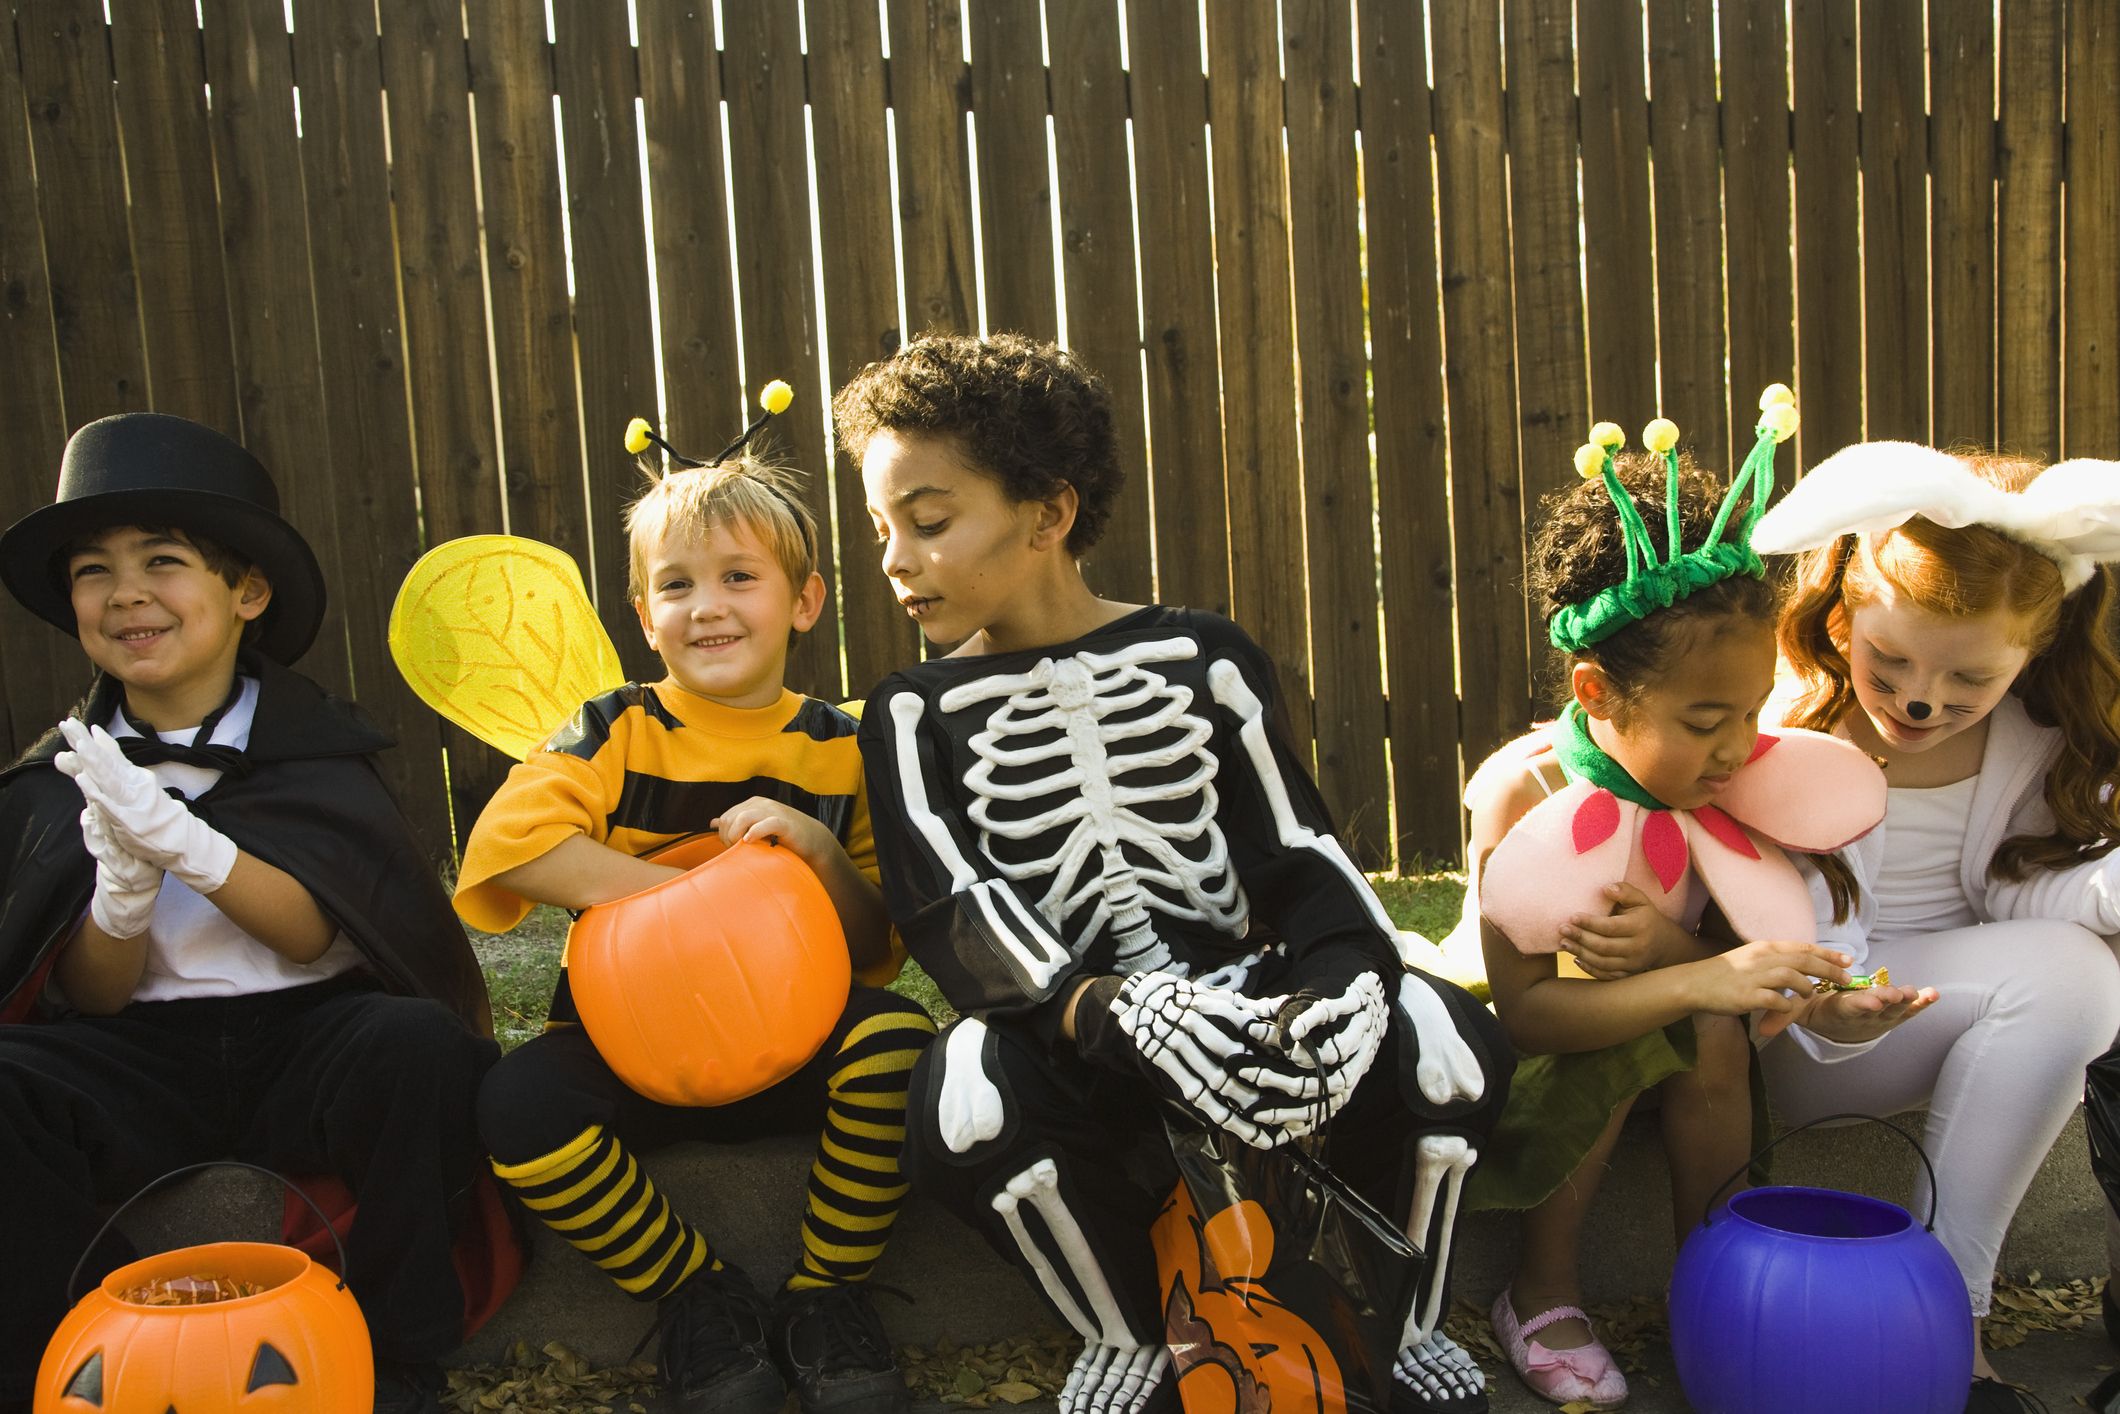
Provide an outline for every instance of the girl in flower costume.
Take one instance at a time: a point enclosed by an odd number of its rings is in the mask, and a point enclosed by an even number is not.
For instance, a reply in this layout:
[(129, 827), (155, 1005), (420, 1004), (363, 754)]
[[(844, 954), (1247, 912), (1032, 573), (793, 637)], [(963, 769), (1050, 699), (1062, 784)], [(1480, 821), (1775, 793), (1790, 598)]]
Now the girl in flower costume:
[[(1838, 734), (1883, 762), (1890, 798), (1882, 826), (1844, 853), (1840, 874), (1853, 884), (1853, 907), (1842, 907), (1827, 875), (1814, 873), (1814, 909), (1824, 938), (1864, 967), (1917, 968), (1945, 997), (1919, 1028), (1828, 1070), (1814, 1054), (1778, 1044), (1760, 1054), (1778, 1114), (1791, 1122), (1846, 1109), (1884, 1115), (1926, 1105), (1925, 1143), (1940, 1179), (1936, 1233), (1960, 1268), (1976, 1318), (1986, 1315), (1999, 1246), (2027, 1186), (2084, 1091), (2083, 1065), (2111, 1045), (2120, 1022), (2120, 975), (2106, 949), (2120, 931), (2120, 661), (2114, 657), (2114, 561), (2120, 560), (2120, 462), (2077, 460), (2049, 467), (2010, 458), (1961, 457), (1907, 442), (1852, 445), (1819, 464), (1757, 528), (1762, 553), (1803, 552), (1779, 635), (1793, 678), (1777, 719)], [(1967, 1409), (2004, 1412), (2036, 1407), (1996, 1375), (1981, 1352)]]
[(1757, 718), (1774, 682), (1776, 597), (1748, 540), (1772, 486), (1774, 448), (1797, 423), (1786, 388), (1765, 394), (1754, 448), (1727, 493), (1676, 454), (1677, 428), (1660, 418), (1642, 434), (1651, 456), (1619, 456), (1620, 429), (1601, 423), (1575, 459), (1588, 484), (1549, 501), (1530, 574), (1553, 644), (1565, 654), (1571, 700), (1558, 721), (1500, 749), (1470, 782), (1472, 886), (1460, 935), (1478, 930), (1497, 1012), (1522, 1056), (1489, 1165), (1473, 1178), (1472, 1204), (1524, 1210), (1521, 1268), (1492, 1308), (1496, 1334), (1527, 1384), (1550, 1399), (1613, 1406), (1626, 1398), (1626, 1382), (1578, 1308), (1576, 1244), (1608, 1155), (1636, 1095), (1659, 1087), (1678, 1235), (1695, 1224), (1755, 1148), (1748, 1015), (1762, 1038), (1796, 1025), (1851, 1044), (1873, 1038), (1934, 1000), (1932, 995), (1851, 976), (1849, 955), (1817, 946), (1808, 890), (1783, 850), (1831, 851), (1861, 836), (1883, 815), (1884, 784), (1874, 765), (1847, 743), (1806, 731), (1760, 733)]

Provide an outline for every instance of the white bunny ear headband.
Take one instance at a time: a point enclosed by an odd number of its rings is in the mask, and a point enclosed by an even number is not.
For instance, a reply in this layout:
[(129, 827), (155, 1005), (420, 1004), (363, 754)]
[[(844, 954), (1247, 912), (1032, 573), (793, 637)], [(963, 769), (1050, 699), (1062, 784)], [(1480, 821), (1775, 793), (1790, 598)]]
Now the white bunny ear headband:
[(1829, 543), (1845, 534), (1883, 532), (1919, 515), (1947, 529), (1982, 524), (2042, 552), (2059, 565), (2066, 589), (2072, 592), (2089, 581), (2100, 564), (2120, 562), (2120, 461), (2073, 459), (2049, 467), (2020, 493), (2007, 492), (1978, 476), (1958, 458), (1926, 446), (1905, 442), (1870, 442), (1847, 447), (1817, 465), (1759, 521), (1751, 545), (1761, 555), (1794, 553)]

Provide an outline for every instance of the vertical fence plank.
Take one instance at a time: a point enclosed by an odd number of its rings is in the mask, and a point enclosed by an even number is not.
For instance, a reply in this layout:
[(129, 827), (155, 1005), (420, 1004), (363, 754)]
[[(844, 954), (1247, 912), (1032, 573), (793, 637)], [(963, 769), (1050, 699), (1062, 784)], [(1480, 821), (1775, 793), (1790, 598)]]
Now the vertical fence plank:
[(1278, 36), (1274, 8), (1263, 6), (1212, 7), (1207, 17), (1217, 287), (1234, 612), (1274, 659), (1295, 740), (1306, 745), (1312, 738), (1313, 706), (1303, 586), (1303, 516), (1295, 403), (1293, 338)]
[(234, 437), (242, 430), (230, 349), (228, 292), (223, 270), (197, 8), (184, 0), (133, 0), (113, 6), (112, 55), (128, 191), (135, 214), (130, 244), (138, 277), (148, 376), (154, 409), (199, 421)]
[[(67, 429), (63, 420), (50, 290), (47, 284), (14, 17), (0, 12), (0, 293), (0, 426), (8, 429), (10, 455), (0, 462), (0, 518), (8, 524), (51, 500)], [(35, 742), (79, 695), (90, 674), (77, 646), (7, 597), (0, 601), (0, 652), (6, 660), (4, 699), (9, 721), (9, 760)]]
[(1111, 393), (1120, 464), (1126, 476), (1111, 523), (1085, 563), (1085, 574), (1098, 593), (1137, 603), (1154, 597), (1154, 585), (1140, 330), (1135, 292), (1134, 218), (1127, 175), (1126, 76), (1120, 64), (1118, 13), (1111, 0), (1053, 0), (1048, 7), (1057, 170), (1060, 180), (1062, 247), (1069, 343), (1106, 381)]
[(889, 0), (890, 46), (889, 85), (896, 158), (906, 317), (914, 330), (974, 331), (976, 327), (975, 251), (972, 240), (964, 116), (966, 96), (959, 0)]
[[(715, 46), (713, 6), (705, 0), (643, 0), (639, 7), (640, 74), (663, 367), (666, 433), (679, 448), (721, 446), (744, 421), (724, 180), (720, 55)], [(592, 456), (607, 432), (591, 426)]]
[(1301, 422), (1303, 523), (1306, 531), (1308, 608), (1315, 689), (1318, 781), (1349, 850), (1365, 869), (1387, 868), (1391, 850), (1370, 466), (1367, 362), (1364, 350), (1351, 8), (1342, 0), (1291, 0), (1284, 8), (1289, 193)]
[(1460, 737), (1467, 761), (1478, 761), (1524, 729), (1530, 692), (1527, 670), (1529, 635), (1524, 606), (1524, 512), (1516, 439), (1514, 317), (1510, 279), (1500, 39), (1495, 8), (1481, 0), (1435, 0), (1430, 13), (1436, 83), (1436, 156), (1458, 635), (1458, 665), (1462, 697)]
[(432, 858), (449, 858), (452, 846), (440, 723), (411, 690), (388, 657), (387, 620), (395, 590), (421, 551), (390, 201), (390, 183), (385, 161), (379, 38), (371, 0), (308, 0), (294, 34), (295, 72), (302, 96), (302, 166), (328, 435), (340, 476), (336, 525), (342, 565), (368, 567), (373, 576), (371, 594), (331, 591), (342, 599), (353, 685), (360, 703), (398, 742), (380, 757), (381, 772)]
[[(584, 425), (590, 429), (617, 428), (656, 405), (645, 226), (635, 102), (638, 84), (625, 7), (591, 0), (557, 0), (554, 6), (556, 84), (560, 101), (575, 286), (574, 323)], [(630, 674), (661, 676), (662, 667), (647, 648), (626, 595), (627, 567), (621, 508), (638, 490), (635, 466), (604, 434), (590, 437), (587, 482), (589, 538), (594, 548), (594, 589), (598, 611)]]
[(1735, 456), (1748, 449), (1757, 415), (1756, 394), (1770, 383), (1795, 383), (1793, 244), (1791, 236), (1788, 53), (1784, 8), (1779, 0), (1725, 0), (1721, 8), (1724, 106), (1726, 258), (1728, 266), (1731, 426)]
[(1437, 290), (1426, 42), (1419, 11), (1391, 0), (1362, 0), (1359, 12), (1362, 158), (1376, 463), (1383, 584), (1395, 856), (1400, 870), (1456, 858), (1459, 845), (1458, 705), (1453, 663), (1451, 547)]
[[(863, 0), (814, 0), (807, 8), (814, 140), (824, 289), (828, 384), (836, 390), (869, 362), (887, 356), (900, 345), (896, 269), (885, 253), (893, 249), (892, 197), (886, 140), (886, 93), (882, 34), (876, 6)], [(841, 552), (839, 598), (850, 693), (863, 696), (883, 675), (918, 658), (919, 636), (879, 569), (857, 464), (844, 448), (835, 448), (834, 489)]]
[[(467, 8), (471, 88), (475, 109), (497, 403), (501, 482), (512, 533), (555, 545), (589, 571), (589, 515), (583, 497), (582, 432), (576, 408), (574, 342), (561, 207), (559, 146), (553, 115), (553, 77), (542, 0), (498, 0)], [(630, 408), (594, 408), (588, 439), (592, 457), (608, 462), (620, 460), (621, 429), (632, 415), (655, 416), (650, 400)], [(608, 556), (618, 551), (608, 540), (596, 547)]]
[(1996, 420), (1998, 446), (2011, 453), (2047, 461), (2060, 451), (2060, 303), (2062, 100), (2062, 9), (2057, 6), (2010, 5), (2001, 12), (2000, 138), (1997, 155), (1997, 346), (2007, 353), (1997, 361)]
[[(484, 339), (464, 338), (464, 331), (484, 329), (486, 316), (468, 103), (469, 83), (460, 6), (444, 0), (384, 0), (380, 6), (382, 67), (392, 145), (391, 172), (415, 455), (425, 536), (431, 546), (466, 535), (499, 532), (503, 525), (489, 366)], [(504, 757), (453, 726), (443, 726), (454, 832), (460, 842), (507, 768)]]
[(244, 442), (271, 471), (280, 487), (284, 512), (314, 548), (330, 592), (318, 639), (303, 661), (303, 670), (337, 694), (352, 694), (345, 636), (343, 598), (372, 598), (379, 590), (370, 564), (348, 565), (340, 556), (336, 537), (337, 479), (324, 411), (302, 171), (295, 124), (292, 58), (283, 5), (277, 0), (242, 0), (216, 7), (205, 33), (206, 75), (214, 94), (212, 125), (222, 248), (231, 288), (241, 293), (229, 312)]
[(1965, 444), (1986, 448), (1994, 445), (1995, 169), (1994, 9), (1971, 0), (1931, 0), (1929, 11), (1931, 253), (1930, 328), (1934, 384), (1933, 438), (1938, 446)]
[[(806, 497), (821, 528), (829, 524), (832, 508), (824, 476), (829, 465), (821, 408), (817, 405), (819, 356), (813, 279), (790, 277), (793, 269), (807, 270), (813, 228), (807, 183), (790, 179), (808, 168), (808, 146), (804, 136), (801, 37), (793, 10), (776, 2), (724, 4), (731, 171), (735, 191), (737, 286), (742, 314), (745, 364), (753, 395), (769, 378), (784, 378), (801, 391), (802, 412), (774, 420), (771, 443), (806, 473)], [(788, 682), (798, 690), (829, 698), (841, 697), (840, 630), (836, 617), (822, 617), (790, 655)], [(820, 535), (819, 571), (828, 584), (836, 577), (829, 535)]]
[(2067, 210), (2063, 257), (2066, 284), (2062, 450), (2066, 456), (2120, 456), (2120, 18), (2111, 5), (2077, 0), (2069, 6), (2066, 55), (2067, 129), (2066, 162)]
[(1862, 96), (1861, 149), (1866, 418), (1865, 435), (1871, 439), (1902, 438), (1927, 442), (1929, 435), (1927, 292), (1929, 276), (1922, 17), (1917, 5), (1864, 4), (1860, 16)]
[(70, 430), (104, 415), (146, 409), (149, 390), (141, 338), (112, 88), (108, 41), (101, 5), (91, 0), (54, 0), (21, 10), (18, 19), (21, 73), (36, 171), (65, 177), (39, 183), (46, 272), (56, 334), (65, 424)]
[(1717, 104), (1713, 21), (1710, 9), (1684, 0), (1650, 0), (1649, 77), (1654, 99), (1649, 130), (1654, 159), (1657, 304), (1661, 377), (1659, 411), (1679, 424), (1689, 449), (1710, 469), (1728, 467), (1730, 453), (1723, 314), (1724, 278), (1718, 163)]
[(1643, 44), (1643, 0), (1581, 0), (1578, 35), (1585, 274), (1589, 331), (1589, 388), (1595, 417), (1629, 424), (1656, 406), (1656, 335), (1648, 125)]
[[(1576, 178), (1577, 121), (1570, 17), (1565, 9), (1528, 0), (1511, 0), (1506, 10), (1508, 87), (1505, 94), (1510, 146), (1515, 330), (1518, 361), (1519, 435), (1527, 509), (1548, 491), (1575, 483), (1571, 455), (1589, 426)], [(1534, 637), (1530, 651), (1534, 673), (1547, 657), (1545, 645)]]
[[(965, 0), (972, 37), (971, 92), (977, 150), (979, 212), (986, 328), (997, 331), (1016, 331), (1049, 341), (1059, 336), (1058, 310), (1052, 255), (1053, 198), (1047, 152), (1047, 79), (1035, 4), (1028, 0)], [(1053, 25), (1058, 48), (1059, 13), (1056, 6)]]
[(1198, 6), (1186, 0), (1131, 0), (1127, 6), (1135, 188), (1142, 237), (1139, 255), (1146, 358), (1146, 416), (1151, 453), (1156, 530), (1157, 596), (1163, 600), (1227, 614), (1231, 602), (1206, 132), (1207, 109)]
[(1856, 89), (1856, 17), (1854, 0), (1791, 0), (1792, 51), (1805, 59), (1794, 64), (1797, 304), (1801, 460), (1811, 464), (1863, 436), (1861, 286)]

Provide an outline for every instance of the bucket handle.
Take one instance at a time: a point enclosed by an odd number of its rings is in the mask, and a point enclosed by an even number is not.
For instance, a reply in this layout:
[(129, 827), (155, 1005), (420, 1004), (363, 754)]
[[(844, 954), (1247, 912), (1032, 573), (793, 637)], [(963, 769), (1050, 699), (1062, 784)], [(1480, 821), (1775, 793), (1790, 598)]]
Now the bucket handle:
[[(1929, 1180), (1931, 1202), (1924, 1229), (1933, 1233), (1937, 1210), (1938, 1194), (1935, 1170), (1921, 1143), (1899, 1125), (1877, 1116), (1855, 1112), (1844, 1112), (1822, 1116), (1789, 1129), (1766, 1144), (1714, 1190), (1713, 1194), (1720, 1194), (1783, 1141), (1816, 1126), (1842, 1120), (1859, 1120), (1881, 1125), (1904, 1139), (1920, 1159)], [(1710, 1197), (1708, 1210), (1704, 1212), (1701, 1227), (1712, 1226), (1714, 1198)]]
[(99, 1230), (77, 1261), (65, 1288), (67, 1304), (70, 1308), (81, 1298), (75, 1293), (83, 1267), (111, 1229), (133, 1204), (170, 1180), (212, 1168), (237, 1167), (265, 1175), (280, 1183), (302, 1200), (313, 1212), (338, 1249), (340, 1261), (337, 1289), (345, 1291), (346, 1249), (335, 1228), (310, 1195), (278, 1172), (254, 1164), (233, 1160), (219, 1160), (193, 1164), (170, 1171), (152, 1180), (123, 1202)]

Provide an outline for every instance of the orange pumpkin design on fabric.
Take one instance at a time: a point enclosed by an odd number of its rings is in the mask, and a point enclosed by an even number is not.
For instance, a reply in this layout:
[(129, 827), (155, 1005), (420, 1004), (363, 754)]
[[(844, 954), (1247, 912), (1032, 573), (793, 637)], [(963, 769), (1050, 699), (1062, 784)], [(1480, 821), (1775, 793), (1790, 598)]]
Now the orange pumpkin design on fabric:
[(1267, 1212), (1255, 1201), (1244, 1199), (1202, 1221), (1187, 1186), (1181, 1181), (1151, 1231), (1166, 1299), (1165, 1327), (1184, 1414), (1348, 1414), (1340, 1365), (1326, 1341), (1306, 1319), (1274, 1299), (1262, 1281), (1274, 1258), (1275, 1234)]
[[(35, 1381), (34, 1414), (369, 1414), (374, 1400), (372, 1352), (367, 1328), (357, 1304), (331, 1273), (294, 1248), (270, 1244), (231, 1242), (181, 1249), (132, 1263), (111, 1273), (68, 1314), (47, 1346)], [(255, 1294), (185, 1305), (149, 1305), (132, 1298), (136, 1293), (204, 1274), (230, 1279), (230, 1289), (255, 1290)]]
[(815, 1054), (844, 1010), (851, 982), (851, 960), (837, 912), (821, 881), (790, 849), (751, 841), (724, 850), (717, 835), (679, 841), (649, 858), (686, 868), (686, 873), (632, 895), (584, 910), (568, 937), (567, 966), (575, 1007), (599, 1053), (632, 1089), (663, 1104), (720, 1106), (764, 1090), (795, 1072)]

